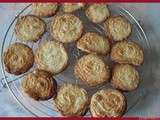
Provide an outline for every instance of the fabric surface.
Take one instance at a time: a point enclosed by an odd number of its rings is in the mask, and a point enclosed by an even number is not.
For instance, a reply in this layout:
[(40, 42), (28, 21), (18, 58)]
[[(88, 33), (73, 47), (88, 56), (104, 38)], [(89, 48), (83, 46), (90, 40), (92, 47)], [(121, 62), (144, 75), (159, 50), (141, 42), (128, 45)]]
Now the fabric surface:
[[(159, 21), (160, 15), (159, 13), (160, 9), (160, 3), (152, 4), (123, 4), (122, 3), (118, 5), (120, 5), (124, 6), (127, 9), (139, 20), (145, 31), (151, 44), (152, 53), (153, 53), (151, 57), (153, 69), (152, 74), (147, 80), (146, 84), (147, 88), (144, 92), (144, 96), (142, 98), (131, 111), (125, 115), (130, 116), (139, 116), (143, 117), (150, 116), (154, 117), (156, 116), (160, 116), (160, 108), (159, 110), (160, 102), (160, 74), (159, 75), (160, 69), (160, 53), (159, 55), (160, 49), (160, 32), (159, 34), (160, 28), (160, 19)], [(32, 116), (32, 114), (28, 112), (19, 105), (10, 94), (7, 88), (3, 87), (5, 88), (0, 89), (0, 116)], [(4, 35), (9, 25), (9, 24), (14, 17), (21, 9), (22, 8), (28, 4), (17, 3), (13, 3), (11, 4), (0, 4), (0, 40), (2, 41), (4, 37)], [(3, 78), (1, 71), (0, 72), (0, 79)], [(1, 45), (0, 43), (0, 49), (1, 47), (2, 43)]]

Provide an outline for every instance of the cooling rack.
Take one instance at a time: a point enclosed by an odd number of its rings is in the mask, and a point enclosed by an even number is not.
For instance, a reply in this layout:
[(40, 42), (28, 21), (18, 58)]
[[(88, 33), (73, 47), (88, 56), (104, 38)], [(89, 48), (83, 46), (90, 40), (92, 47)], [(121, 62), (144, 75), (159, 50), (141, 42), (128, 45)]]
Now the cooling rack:
[[(1, 79), (3, 86), (7, 86), (10, 92), (18, 103), (22, 106), (32, 114), (36, 116), (61, 116), (55, 107), (54, 104), (53, 100), (51, 99), (47, 101), (40, 101), (38, 102), (28, 97), (21, 89), (21, 82), (26, 75), (30, 73), (34, 70), (36, 66), (35, 65), (26, 73), (22, 75), (16, 76), (10, 74), (5, 71), (5, 69), (3, 61), (3, 56), (4, 52), (9, 45), (15, 42), (21, 42), (16, 37), (14, 31), (15, 24), (19, 16), (22, 16), (27, 14), (31, 14), (31, 5), (27, 5), (26, 7), (22, 9), (19, 13), (13, 20), (10, 24), (5, 34), (4, 38), (2, 42), (1, 57), (2, 65), (3, 79)], [(147, 89), (144, 83), (145, 83), (145, 78), (149, 77), (152, 72), (152, 68), (149, 64), (149, 56), (152, 54), (150, 50), (150, 44), (140, 24), (139, 23), (131, 13), (125, 9), (116, 5), (110, 5), (109, 8), (113, 15), (114, 14), (120, 14), (126, 17), (131, 23), (133, 27), (133, 32), (129, 39), (135, 41), (141, 45), (144, 50), (145, 56), (145, 60), (143, 66), (139, 67), (138, 70), (142, 79), (140, 85), (138, 89), (132, 92), (126, 93), (125, 94), (127, 98), (127, 103), (128, 105), (126, 114), (129, 115), (131, 109), (139, 102), (143, 100), (144, 93), (145, 89)], [(85, 54), (79, 50), (75, 47), (75, 43), (71, 44), (65, 45), (68, 51), (70, 60), (70, 64), (69, 66), (65, 71), (58, 75), (54, 76), (59, 86), (65, 83), (69, 83), (76, 84), (84, 88), (88, 91), (89, 95), (91, 95), (95, 92), (100, 89), (111, 87), (109, 83), (108, 84), (104, 84), (100, 86), (94, 87), (89, 87), (84, 84), (73, 75), (73, 68), (75, 63), (77, 59), (81, 57), (81, 56)], [(86, 17), (84, 13), (80, 10), (74, 13), (74, 14), (80, 18), (83, 22), (85, 26), (85, 31), (93, 31), (97, 32), (102, 35), (105, 36), (104, 29), (103, 31), (103, 26), (100, 24), (95, 24), (90, 22)], [(47, 33), (36, 43), (24, 43), (30, 46), (33, 50), (33, 51), (37, 48), (39, 44), (43, 43), (43, 41), (52, 39), (49, 33)], [(44, 19), (46, 22), (49, 29), (50, 23), (52, 18), (46, 18)], [(108, 56), (104, 58), (106, 62), (109, 62), (112, 66), (112, 63)], [(62, 14), (61, 9), (61, 7), (58, 13), (58, 14)], [(86, 116), (90, 116), (90, 112), (87, 112)]]

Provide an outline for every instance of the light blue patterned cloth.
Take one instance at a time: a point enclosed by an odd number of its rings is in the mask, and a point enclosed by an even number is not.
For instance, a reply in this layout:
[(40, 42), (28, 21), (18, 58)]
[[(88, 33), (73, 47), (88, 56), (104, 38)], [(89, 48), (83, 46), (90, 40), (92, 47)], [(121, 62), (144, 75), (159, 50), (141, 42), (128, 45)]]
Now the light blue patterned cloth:
[[(156, 3), (157, 4), (120, 4), (123, 6), (127, 9), (130, 10), (133, 15), (138, 19), (139, 19), (151, 43), (151, 46), (153, 51), (153, 55), (154, 59), (153, 58), (154, 66), (153, 77), (148, 82), (148, 84), (147, 95), (143, 97), (143, 99), (129, 112), (129, 116), (143, 116), (143, 117), (147, 116), (151, 116), (155, 117), (156, 116), (160, 116), (160, 12), (159, 14), (160, 8), (160, 4)], [(33, 116), (33, 115), (22, 108), (14, 99), (10, 94), (7, 88), (2, 88), (4, 89), (0, 89), (0, 116)], [(4, 35), (9, 25), (9, 24), (14, 17), (20, 10), (22, 8), (28, 4), (23, 4), (13, 3), (11, 4), (0, 4), (0, 36), (1, 44), (4, 37)], [(0, 78), (2, 78), (3, 77), (0, 71)], [(2, 43), (1, 45), (0, 43), (0, 49), (1, 47)]]

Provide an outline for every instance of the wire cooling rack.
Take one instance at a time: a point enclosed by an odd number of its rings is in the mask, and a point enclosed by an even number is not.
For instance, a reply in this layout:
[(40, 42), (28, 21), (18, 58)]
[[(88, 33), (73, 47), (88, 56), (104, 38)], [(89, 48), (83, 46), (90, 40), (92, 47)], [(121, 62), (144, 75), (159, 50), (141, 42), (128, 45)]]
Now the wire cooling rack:
[[(16, 42), (20, 42), (16, 37), (14, 31), (15, 24), (19, 16), (22, 16), (27, 14), (31, 14), (31, 5), (28, 5), (20, 11), (20, 13), (16, 16), (10, 24), (9, 27), (6, 32), (2, 44), (1, 55), (2, 67), (3, 77), (1, 80), (3, 87), (7, 86), (10, 92), (18, 103), (31, 113), (36, 116), (60, 116), (59, 112), (57, 112), (57, 110), (54, 105), (53, 100), (51, 99), (47, 101), (41, 101), (37, 102), (30, 98), (21, 90), (21, 85), (20, 87), (21, 81), (26, 75), (30, 73), (34, 70), (36, 66), (35, 65), (26, 73), (22, 75), (16, 76), (10, 74), (5, 71), (5, 69), (3, 61), (3, 56), (4, 52), (9, 45)], [(152, 67), (148, 64), (150, 64), (149, 60), (148, 60), (151, 53), (150, 49), (150, 45), (148, 40), (140, 24), (139, 23), (129, 11), (116, 5), (110, 5), (109, 7), (112, 14), (120, 14), (126, 17), (131, 23), (133, 27), (133, 32), (129, 39), (135, 41), (141, 45), (144, 50), (145, 56), (145, 60), (143, 66), (142, 66), (138, 68), (141, 78), (142, 78), (141, 83), (138, 89), (132, 92), (126, 93), (125, 94), (127, 98), (127, 103), (128, 105), (126, 114), (129, 115), (130, 110), (135, 106), (138, 102), (143, 100), (143, 96), (146, 95), (145, 91), (146, 87), (144, 83), (145, 83), (145, 78), (149, 77), (152, 72)], [(89, 87), (84, 84), (73, 75), (73, 68), (75, 63), (77, 59), (81, 57), (81, 56), (85, 54), (79, 50), (75, 47), (75, 43), (71, 44), (65, 45), (68, 51), (70, 60), (70, 64), (69, 66), (65, 71), (58, 75), (54, 76), (59, 86), (65, 83), (69, 83), (76, 84), (84, 88), (88, 91), (89, 95), (91, 95), (95, 92), (100, 89), (111, 87), (109, 83), (101, 85), (102, 86), (93, 87)], [(103, 31), (103, 26), (100, 24), (94, 24), (90, 22), (89, 21), (82, 10), (80, 10), (74, 13), (74, 14), (79, 17), (83, 22), (85, 26), (85, 31), (93, 31), (97, 32), (102, 35), (105, 36), (104, 29)], [(52, 39), (49, 33), (46, 33), (38, 43), (24, 43), (30, 46), (33, 50), (33, 51), (37, 48), (39, 44), (43, 43), (43, 41)], [(46, 22), (49, 29), (50, 23), (52, 18), (46, 18), (48, 19), (44, 19)], [(104, 60), (112, 65), (112, 63), (109, 59), (109, 57), (105, 57)], [(58, 14), (62, 14), (61, 9), (61, 7), (58, 13)], [(86, 115), (86, 116), (90, 116), (90, 112), (89, 111)]]

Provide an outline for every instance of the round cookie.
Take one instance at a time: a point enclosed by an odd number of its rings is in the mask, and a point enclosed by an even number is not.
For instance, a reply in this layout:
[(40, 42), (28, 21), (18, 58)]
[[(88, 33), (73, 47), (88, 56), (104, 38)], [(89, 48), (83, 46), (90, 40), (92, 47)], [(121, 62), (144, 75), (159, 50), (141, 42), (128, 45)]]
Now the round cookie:
[(85, 114), (83, 113), (85, 113), (87, 109), (89, 104), (89, 100), (86, 90), (75, 85), (70, 84), (66, 84), (62, 86), (61, 86), (57, 94), (57, 96), (55, 100), (55, 104), (58, 109), (61, 113), (62, 115), (67, 116), (81, 116)]
[(144, 54), (142, 49), (137, 43), (129, 41), (122, 41), (120, 42), (119, 42), (114, 45), (113, 46), (111, 50), (111, 59), (116, 62), (121, 63), (125, 63), (132, 64), (138, 66), (142, 64), (144, 59)]
[(85, 11), (87, 18), (88, 16), (88, 19), (95, 23), (99, 23), (103, 22), (106, 18), (110, 16), (110, 13), (108, 8), (106, 4), (102, 3), (101, 4), (99, 3), (95, 3), (90, 5), (89, 6), (86, 11), (86, 13)]
[(15, 26), (15, 29), (16, 37), (20, 40), (28, 42), (35, 42), (39, 40), (46, 30), (46, 26), (45, 22), (41, 19), (33, 15), (25, 15), (27, 16), (23, 16), (19, 18), (18, 18), (17, 22)]
[(52, 74), (46, 71), (40, 70), (35, 70), (34, 72), (29, 74), (22, 82), (22, 84), (21, 84), (24, 91), (25, 92), (31, 97), (36, 100), (47, 100), (54, 96), (56, 93), (57, 84), (55, 80), (52, 76)]
[(37, 16), (42, 17), (49, 17), (54, 15), (55, 14), (58, 7), (58, 4), (56, 3), (33, 3), (32, 6), (32, 13)]
[(71, 14), (62, 14), (64, 15), (57, 16), (53, 19), (51, 27), (51, 33), (54, 38), (59, 41), (63, 43), (68, 43), (76, 41), (79, 37), (80, 38), (83, 31), (83, 25), (81, 20), (77, 17)]
[(101, 58), (96, 55), (92, 54), (88, 54), (90, 55), (86, 55), (79, 59), (76, 65), (75, 66), (74, 71), (76, 76), (86, 83), (90, 86), (95, 86), (103, 83), (109, 80), (110, 75), (110, 71), (109, 68), (104, 62)]
[(56, 41), (48, 41), (44, 43), (37, 49), (37, 50), (35, 54), (35, 61), (38, 66), (39, 69), (42, 69), (50, 72), (54, 74), (57, 74), (61, 72), (65, 69), (68, 64), (68, 55), (62, 43), (60, 43)]
[(67, 13), (71, 13), (84, 7), (85, 5), (85, 3), (65, 3), (61, 4), (63, 5), (63, 11)]
[(110, 43), (108, 39), (106, 38), (105, 38), (97, 33), (91, 32), (89, 32), (85, 34), (78, 40), (77, 44), (77, 48), (78, 48), (83, 51), (90, 53), (95, 53), (103, 55), (107, 55), (110, 50)]
[(93, 117), (121, 117), (124, 113), (126, 109), (127, 105), (125, 96), (120, 92), (117, 90), (111, 89), (107, 89), (105, 90), (101, 90), (97, 92), (92, 96), (90, 106), (90, 110)]
[(4, 57), (4, 62), (7, 73), (8, 72), (12, 74), (18, 75), (22, 74), (26, 72), (33, 66), (34, 62), (34, 55), (32, 49), (26, 45), (21, 43), (15, 43), (11, 45), (10, 45), (6, 51), (5, 50)]
[(140, 82), (139, 74), (137, 70), (132, 65), (126, 64), (119, 64), (115, 65), (115, 66), (112, 72), (112, 80), (111, 82), (113, 86), (114, 87), (121, 90), (126, 91), (130, 91), (135, 90), (138, 86)]
[(105, 22), (104, 24), (104, 28), (107, 34), (107, 35), (109, 38), (114, 40), (115, 41), (120, 41), (124, 40), (129, 37), (129, 34), (130, 36), (132, 30), (131, 30), (132, 28), (130, 22), (124, 17), (120, 15), (116, 15), (118, 16), (113, 16), (108, 18)]

